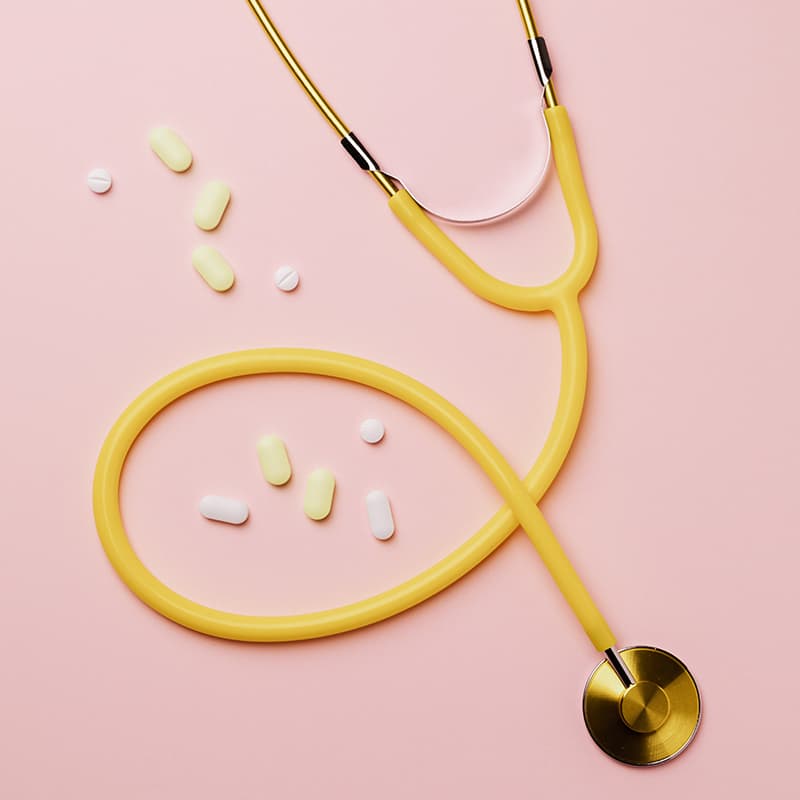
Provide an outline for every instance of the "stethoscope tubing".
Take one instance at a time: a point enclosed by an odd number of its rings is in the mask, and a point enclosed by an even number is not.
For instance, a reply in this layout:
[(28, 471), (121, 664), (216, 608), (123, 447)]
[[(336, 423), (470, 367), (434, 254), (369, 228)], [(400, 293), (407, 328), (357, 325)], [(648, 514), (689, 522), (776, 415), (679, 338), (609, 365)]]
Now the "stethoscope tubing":
[[(403, 611), (446, 588), (488, 556), (519, 524), (525, 529), (596, 649), (604, 652), (615, 646), (614, 636), (536, 505), (558, 472), (570, 448), (580, 420), (585, 393), (587, 365), (586, 342), (577, 295), (590, 276), (597, 256), (597, 232), (583, 181), (567, 112), (561, 106), (545, 110), (562, 191), (573, 225), (575, 248), (570, 266), (558, 279), (540, 287), (521, 287), (496, 279), (477, 265), (440, 230), (404, 190), (388, 199), (392, 210), (415, 237), (465, 285), (484, 299), (514, 310), (553, 312), (559, 327), (563, 355), (561, 388), (554, 421), (540, 456), (524, 480), (519, 479), (491, 441), (459, 409), (416, 380), (377, 363), (342, 354), (302, 349), (260, 349), (226, 354), (185, 366), (148, 388), (120, 417), (105, 441), (98, 460), (93, 491), (95, 517), (100, 538), (112, 564), (129, 587), (146, 603), (173, 621), (210, 635), (247, 641), (285, 641), (331, 635), (373, 623)], [(384, 593), (338, 608), (297, 615), (273, 616), (244, 615), (208, 608), (178, 594), (157, 579), (138, 558), (124, 529), (119, 500), (120, 479), (127, 455), (141, 432), (158, 413), (183, 395), (216, 382), (242, 376), (271, 373), (317, 374), (355, 382), (384, 392), (416, 408), (451, 434), (480, 466), (507, 502), (480, 530), (437, 564)]]
[[(422, 383), (383, 365), (344, 354), (309, 349), (275, 348), (228, 353), (188, 365), (158, 381), (133, 402), (114, 425), (99, 455), (94, 484), (94, 511), (100, 538), (108, 557), (124, 581), (140, 599), (171, 620), (205, 634), (244, 641), (287, 641), (325, 636), (368, 625), (412, 607), (453, 583), (485, 558), (522, 524), (595, 644), (602, 651), (614, 645), (613, 637), (528, 491), (528, 487), (516, 474), (491, 441), (457, 408)], [(170, 403), (200, 388), (228, 379), (267, 374), (305, 374), (341, 379), (377, 389), (417, 409), (455, 438), (484, 471), (507, 503), (485, 526), (447, 557), (415, 577), (379, 595), (338, 608), (304, 614), (281, 616), (242, 615), (210, 608), (183, 597), (160, 581), (138, 558), (124, 529), (119, 500), (121, 476), (128, 453), (145, 427)], [(539, 472), (544, 478), (546, 463)]]

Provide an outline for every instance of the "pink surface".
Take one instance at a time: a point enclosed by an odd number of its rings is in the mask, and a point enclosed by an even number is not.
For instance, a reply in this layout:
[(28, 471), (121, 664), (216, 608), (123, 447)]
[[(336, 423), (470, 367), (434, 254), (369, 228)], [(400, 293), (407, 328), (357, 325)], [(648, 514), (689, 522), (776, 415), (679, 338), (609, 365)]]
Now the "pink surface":
[[(625, 644), (657, 644), (685, 658), (700, 680), (706, 715), (696, 744), (671, 766), (640, 772), (609, 761), (589, 740), (580, 716), (580, 692), (596, 659), (521, 532), (458, 585), (400, 618), (336, 639), (285, 646), (249, 646), (207, 639), (165, 621), (132, 597), (107, 563), (94, 531), (89, 498), (94, 459), (111, 422), (134, 396), (161, 375), (196, 358), (240, 347), (302, 344), (373, 357), (431, 384), (475, 419), (523, 473), (539, 451), (554, 408), (560, 353), (552, 319), (508, 313), (471, 296), (399, 227), (371, 182), (357, 173), (267, 44), (244, 2), (145, 1), (132, 6), (87, 0), (49, 5), (18, 4), (0, 36), (2, 222), (4, 250), (2, 469), (5, 502), (0, 583), (4, 612), (0, 680), (0, 795), (11, 798), (460, 798), (746, 796), (794, 797), (797, 634), (797, 257), (797, 8), (791, 3), (724, 2), (541, 2), (536, 9), (556, 66), (560, 96), (570, 110), (601, 232), (602, 258), (584, 300), (591, 345), (591, 383), (585, 419), (572, 457), (542, 506)], [(235, 610), (283, 612), (320, 608), (382, 590), (430, 564), (472, 533), (500, 501), (452, 441), (411, 410), (365, 390), (312, 379), (278, 378), (215, 388), (171, 408), (140, 440), (125, 478), (124, 508), (132, 539), (154, 572), (194, 598)], [(382, 161), (443, 208), (460, 212), (501, 205), (523, 186), (542, 154), (531, 69), (513, 1), (464, 0), (313, 3), (272, 0), (270, 10), (323, 88)], [(551, 177), (538, 201), (507, 223), (453, 234), (481, 262), (506, 279), (529, 283), (557, 275), (571, 250), (571, 236), (556, 182)], [(255, 463), (254, 440), (270, 430), (286, 438), (296, 475), (283, 491), (262, 486)], [(319, 527), (300, 514), (303, 477), (319, 464), (333, 468), (339, 481), (334, 516)], [(189, 252), (202, 241), (216, 244), (235, 266), (238, 281), (230, 295), (214, 295), (192, 271)], [(147, 131), (162, 122), (183, 133), (197, 157), (189, 174), (172, 175), (148, 152)], [(228, 180), (234, 197), (220, 230), (204, 235), (191, 224), (192, 200), (205, 180)], [(252, 520), (239, 530), (199, 520), (195, 501), (209, 492), (237, 495), (251, 503)], [(392, 497), (399, 532), (385, 546), (370, 538), (361, 498), (377, 486)], [(358, 422), (370, 414), (386, 420), (388, 437), (377, 449), (359, 442)], [(289, 297), (274, 290), (271, 272), (283, 262), (299, 268), (302, 287)], [(111, 169), (115, 188), (102, 198), (87, 191), (84, 174), (95, 165)]]

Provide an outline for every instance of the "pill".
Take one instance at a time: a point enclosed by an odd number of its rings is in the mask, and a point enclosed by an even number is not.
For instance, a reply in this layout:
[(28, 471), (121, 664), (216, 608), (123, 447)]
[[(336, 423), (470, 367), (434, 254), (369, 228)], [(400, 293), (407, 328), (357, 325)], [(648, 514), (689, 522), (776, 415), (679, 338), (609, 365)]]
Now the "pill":
[(389, 499), (383, 491), (375, 490), (368, 493), (366, 497), (366, 503), (370, 528), (373, 535), (378, 539), (383, 541), (391, 538), (395, 531), (395, 525)]
[(281, 438), (275, 435), (267, 435), (258, 440), (257, 447), (258, 456), (263, 476), (267, 482), (275, 486), (281, 486), (288, 482), (292, 474), (291, 467), (285, 445)]
[(360, 426), (360, 434), (363, 441), (370, 444), (375, 444), (381, 441), (385, 434), (385, 429), (383, 423), (379, 420), (374, 418), (364, 419)]
[(108, 170), (101, 168), (92, 169), (88, 174), (87, 179), (87, 184), (91, 191), (98, 194), (102, 194), (108, 192), (112, 185), (112, 177)]
[(203, 245), (196, 248), (192, 254), (192, 264), (210, 287), (219, 292), (224, 292), (231, 288), (234, 282), (234, 274), (232, 269), (221, 253), (211, 246)]
[(329, 470), (322, 467), (313, 471), (308, 477), (305, 490), (304, 507), (305, 514), (311, 519), (317, 521), (323, 520), (330, 514), (335, 487), (335, 479), (333, 473)]
[(289, 266), (281, 266), (274, 272), (274, 282), (277, 288), (285, 292), (290, 292), (297, 288), (299, 281), (299, 274), (295, 269)]
[(215, 180), (207, 183), (202, 189), (197, 199), (194, 210), (194, 221), (199, 228), (208, 231), (215, 229), (219, 224), (229, 203), (231, 195), (228, 186), (221, 181)]
[(199, 510), (202, 516), (210, 520), (236, 525), (244, 523), (249, 518), (249, 510), (247, 504), (237, 499), (213, 495), (209, 495), (202, 498), (199, 504)]
[(176, 172), (185, 172), (192, 165), (192, 153), (180, 136), (168, 127), (163, 126), (152, 129), (149, 135), (149, 143), (151, 148), (167, 167)]

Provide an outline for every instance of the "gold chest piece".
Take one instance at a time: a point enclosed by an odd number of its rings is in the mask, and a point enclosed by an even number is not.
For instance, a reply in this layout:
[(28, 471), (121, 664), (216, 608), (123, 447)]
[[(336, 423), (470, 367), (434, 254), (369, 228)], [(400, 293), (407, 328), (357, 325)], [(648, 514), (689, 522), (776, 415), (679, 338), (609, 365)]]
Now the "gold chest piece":
[(583, 709), (585, 723), (594, 741), (610, 756), (624, 763), (641, 766), (660, 764), (677, 756), (688, 746), (695, 734), (700, 720), (701, 706), (698, 688), (689, 670), (679, 659), (667, 652), (653, 647), (631, 647), (619, 652), (635, 682), (626, 688), (607, 661), (602, 662), (591, 675), (584, 690)]

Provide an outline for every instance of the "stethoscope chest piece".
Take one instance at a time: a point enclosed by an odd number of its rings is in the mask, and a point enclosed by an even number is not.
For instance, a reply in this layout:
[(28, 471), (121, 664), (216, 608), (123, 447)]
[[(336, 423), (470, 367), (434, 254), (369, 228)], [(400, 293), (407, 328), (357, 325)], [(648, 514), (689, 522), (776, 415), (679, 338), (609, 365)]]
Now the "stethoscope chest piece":
[(626, 687), (608, 661), (604, 661), (594, 670), (585, 687), (583, 699), (584, 719), (590, 734), (599, 747), (614, 759), (631, 765), (644, 766), (662, 763), (679, 755), (691, 743), (700, 722), (701, 706), (698, 688), (689, 670), (679, 659), (667, 652), (653, 647), (631, 647), (619, 652), (635, 681)]

